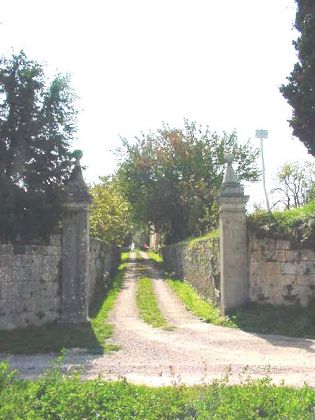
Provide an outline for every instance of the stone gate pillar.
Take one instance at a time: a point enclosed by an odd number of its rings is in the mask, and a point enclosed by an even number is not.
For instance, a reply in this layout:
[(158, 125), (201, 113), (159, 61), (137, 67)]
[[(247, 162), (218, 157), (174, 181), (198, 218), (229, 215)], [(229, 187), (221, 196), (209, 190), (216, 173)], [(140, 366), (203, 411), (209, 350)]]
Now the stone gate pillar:
[(62, 272), (61, 299), (61, 321), (77, 323), (82, 322), (86, 322), (88, 318), (88, 280), (89, 258), (89, 204), (91, 199), (82, 175), (82, 170), (80, 164), (80, 160), (82, 153), (77, 154), (75, 166), (69, 181), (66, 185), (64, 191), (64, 200), (65, 214), (63, 220), (63, 239)]
[(220, 239), (220, 269), (221, 273), (220, 288), (221, 312), (224, 315), (226, 311), (239, 305), (247, 301), (248, 297), (248, 272), (247, 249), (246, 217), (245, 212), (245, 207), (249, 197), (244, 195), (244, 191), (237, 178), (232, 166), (232, 156), (226, 156), (227, 166), (223, 182), (218, 199), (219, 209)]

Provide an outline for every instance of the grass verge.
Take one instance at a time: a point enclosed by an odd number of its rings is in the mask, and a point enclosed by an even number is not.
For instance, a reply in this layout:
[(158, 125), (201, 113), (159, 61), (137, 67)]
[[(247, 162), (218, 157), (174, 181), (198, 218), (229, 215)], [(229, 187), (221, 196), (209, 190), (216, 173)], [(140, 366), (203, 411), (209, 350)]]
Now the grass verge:
[(220, 313), (220, 309), (211, 304), (211, 303), (198, 295), (193, 287), (186, 283), (180, 280), (172, 279), (168, 278), (167, 283), (170, 287), (184, 304), (186, 309), (190, 310), (193, 314), (205, 321), (212, 324), (230, 327), (236, 327), (233, 321), (227, 317), (222, 317)]
[(156, 252), (152, 251), (148, 251), (147, 254), (149, 259), (153, 261), (154, 262), (159, 264), (163, 262), (163, 259), (161, 255)]
[(142, 277), (138, 280), (138, 284), (136, 297), (136, 301), (139, 312), (140, 317), (147, 323), (154, 327), (158, 327), (167, 329), (171, 328), (166, 321), (162, 315), (159, 309), (153, 289), (152, 282), (150, 278), (146, 277)]
[(15, 374), (9, 371), (7, 363), (0, 363), (0, 419), (92, 419), (96, 418), (107, 419), (128, 419), (133, 418), (150, 420), (157, 419), (167, 419), (171, 420), (180, 419), (255, 419), (259, 418), (274, 419), (314, 419), (315, 390), (305, 385), (301, 390), (283, 386), (277, 387), (271, 384), (268, 378), (256, 381), (245, 380), (243, 384), (238, 386), (229, 386), (228, 379), (213, 382), (212, 385), (191, 387), (179, 386), (156, 388), (132, 385), (125, 381), (115, 382), (106, 382), (99, 379), (86, 381), (82, 381), (77, 373), (64, 375), (60, 370), (56, 368), (39, 379), (33, 382), (14, 378)]
[(81, 348), (93, 353), (102, 353), (108, 351), (117, 349), (117, 346), (106, 344), (106, 339), (110, 337), (112, 333), (112, 325), (107, 322), (108, 315), (114, 304), (122, 285), (123, 279), (123, 272), (125, 268), (126, 264), (121, 264), (112, 282), (112, 286), (106, 296), (94, 305), (90, 315), (90, 322), (79, 324), (63, 324), (55, 323), (49, 324), (39, 327), (33, 327), (25, 329), (19, 329), (11, 331), (0, 331), (0, 353), (19, 354), (28, 354), (58, 352), (65, 348)]

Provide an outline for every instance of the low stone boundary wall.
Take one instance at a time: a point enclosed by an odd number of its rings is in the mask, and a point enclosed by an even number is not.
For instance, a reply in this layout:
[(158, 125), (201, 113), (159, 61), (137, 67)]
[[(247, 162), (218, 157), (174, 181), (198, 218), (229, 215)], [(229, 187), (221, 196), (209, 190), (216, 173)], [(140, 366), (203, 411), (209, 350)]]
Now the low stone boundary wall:
[(120, 251), (118, 247), (94, 238), (90, 238), (89, 270), (89, 283), (88, 294), (89, 306), (93, 303), (95, 297), (104, 292), (110, 285), (112, 277), (119, 263), (120, 257)]
[(289, 240), (266, 238), (256, 238), (254, 234), (249, 234), (249, 299), (256, 302), (287, 305), (292, 304), (300, 304), (303, 306), (307, 306), (312, 298), (315, 298), (315, 249), (297, 248)]
[(182, 279), (192, 285), (198, 292), (202, 296), (218, 304), (220, 285), (220, 277), (219, 238), (202, 240), (198, 241), (192, 244), (186, 243), (172, 245), (162, 248), (163, 261), (165, 268), (168, 272), (173, 273), (175, 277)]
[(30, 326), (37, 326), (60, 319), (60, 311), (61, 267), (62, 254), (61, 253), (61, 236), (52, 236), (48, 245), (22, 245), (0, 244), (0, 329), (5, 329), (22, 328)]
[[(47, 245), (24, 245), (0, 244), (0, 330), (4, 330), (43, 325), (47, 323), (61, 320), (62, 290), (62, 251), (62, 235), (52, 235)], [(106, 285), (110, 285), (110, 277), (119, 263), (119, 248), (112, 245), (90, 237), (88, 288), (88, 304), (91, 304), (97, 294), (106, 290)]]
[[(243, 279), (248, 285), (248, 301), (260, 303), (269, 303), (275, 305), (286, 305), (299, 304), (307, 307), (315, 297), (315, 250), (299, 247), (288, 240), (267, 238), (258, 238), (252, 233), (248, 234), (248, 279)], [(179, 243), (162, 248), (162, 252), (165, 269), (174, 274), (177, 278), (182, 279), (190, 284), (203, 296), (217, 304), (220, 304), (220, 239), (210, 239), (197, 241), (192, 247), (187, 243)]]

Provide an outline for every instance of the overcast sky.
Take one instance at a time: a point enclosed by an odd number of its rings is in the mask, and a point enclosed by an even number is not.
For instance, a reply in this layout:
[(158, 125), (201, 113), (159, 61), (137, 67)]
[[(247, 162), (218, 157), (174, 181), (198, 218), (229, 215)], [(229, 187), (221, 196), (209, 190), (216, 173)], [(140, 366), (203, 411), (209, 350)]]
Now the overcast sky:
[[(311, 159), (302, 143), (293, 138), (287, 121), (291, 114), (291, 109), (279, 92), (279, 86), (285, 81), (297, 59), (292, 43), (297, 34), (293, 27), (295, 15), (295, 0), (50, 0), (0, 0), (0, 50), (4, 55), (24, 49), (30, 58), (47, 63), (47, 74), (59, 72), (71, 74), (73, 87), (80, 98), (80, 106), (78, 141), (74, 146), (84, 151), (83, 164), (87, 166), (85, 175), (88, 182), (96, 182), (99, 176), (111, 173), (116, 166), (111, 150), (120, 144), (119, 136), (131, 138), (143, 131), (159, 129), (163, 120), (173, 126), (182, 126), (184, 117), (206, 125), (218, 131), (237, 131), (240, 140), (252, 139), (252, 143), (259, 145), (255, 137), (255, 129), (269, 129), (269, 138), (264, 142), (268, 187), (272, 188), (275, 171), (286, 161)], [(246, 186), (252, 203), (263, 201), (262, 185)]]

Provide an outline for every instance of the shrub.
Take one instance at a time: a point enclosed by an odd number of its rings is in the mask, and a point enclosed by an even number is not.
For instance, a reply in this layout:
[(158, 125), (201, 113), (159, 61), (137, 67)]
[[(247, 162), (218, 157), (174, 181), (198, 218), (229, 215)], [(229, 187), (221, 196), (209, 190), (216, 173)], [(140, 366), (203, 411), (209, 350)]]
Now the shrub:
[(258, 236), (266, 236), (268, 237), (289, 239), (300, 245), (310, 246), (315, 245), (315, 200), (304, 206), (288, 210), (271, 212), (263, 211), (258, 211), (248, 216), (248, 228)]

